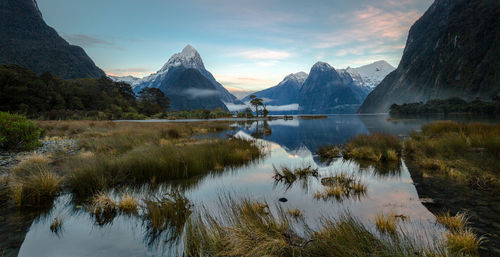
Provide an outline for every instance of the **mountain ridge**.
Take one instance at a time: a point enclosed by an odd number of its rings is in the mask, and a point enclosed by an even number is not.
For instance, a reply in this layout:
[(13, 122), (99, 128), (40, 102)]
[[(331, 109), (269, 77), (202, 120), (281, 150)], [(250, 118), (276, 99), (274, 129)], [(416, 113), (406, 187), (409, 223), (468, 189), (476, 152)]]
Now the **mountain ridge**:
[(71, 45), (65, 40), (51, 27), (46, 24), (35, 0), (2, 0), (0, 3), (0, 64), (16, 64), (27, 68), (38, 74), (49, 72), (59, 77), (66, 79), (98, 77), (105, 76), (105, 73), (99, 68), (95, 64), (82, 48), (78, 46)]
[(363, 113), (377, 113), (388, 112), (391, 105), (415, 102), (423, 102), (433, 99), (443, 99), (453, 97), (458, 97), (468, 100), (480, 99), (487, 100), (500, 92), (500, 62), (498, 58), (500, 54), (500, 2), (492, 0), (436, 0), (420, 19), (411, 27), (401, 61), (397, 69), (386, 77), (376, 89), (372, 91), (360, 108), (358, 112)]

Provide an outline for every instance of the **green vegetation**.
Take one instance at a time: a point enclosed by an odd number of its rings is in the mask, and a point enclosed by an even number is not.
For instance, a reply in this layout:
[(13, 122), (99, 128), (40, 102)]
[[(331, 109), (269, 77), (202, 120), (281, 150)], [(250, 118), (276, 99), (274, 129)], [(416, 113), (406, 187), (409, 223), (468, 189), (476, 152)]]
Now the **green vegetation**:
[(30, 118), (35, 118), (41, 120), (107, 120), (111, 119), (132, 120), (138, 120), (148, 118), (189, 119), (202, 119), (232, 117), (231, 113), (221, 110), (204, 110), (168, 112), (170, 102), (163, 92), (155, 88), (146, 88), (139, 93), (137, 98), (130, 85), (122, 82), (114, 82), (107, 77), (83, 79), (64, 80), (47, 73), (39, 76), (25, 68), (13, 65), (0, 65), (0, 111), (7, 111), (26, 115)]
[(400, 141), (397, 137), (384, 134), (375, 133), (368, 135), (359, 135), (349, 140), (344, 147), (343, 155), (345, 159), (353, 159), (357, 161), (388, 162), (392, 162), (399, 161), (402, 153), (402, 146)]
[(460, 113), (477, 114), (494, 115), (500, 112), (500, 96), (496, 96), (491, 102), (487, 102), (479, 100), (475, 100), (467, 103), (465, 100), (456, 97), (443, 100), (438, 99), (436, 100), (430, 100), (425, 103), (410, 103), (401, 105), (393, 104), (390, 108), (390, 115), (408, 115), (431, 114), (445, 114)]
[(237, 201), (230, 198), (221, 201), (220, 206), (223, 213), (219, 215), (214, 215), (205, 211), (191, 218), (186, 229), (186, 239), (184, 247), (186, 256), (334, 256), (446, 256), (442, 241), (435, 242), (436, 246), (423, 242), (418, 242), (401, 233), (395, 233), (392, 238), (379, 238), (358, 221), (347, 215), (334, 220), (326, 219), (318, 230), (314, 231), (308, 228), (292, 224), (283, 211), (279, 209), (276, 214), (269, 212), (263, 212), (255, 206), (267, 206), (266, 202), (256, 205), (252, 200), (244, 199)]
[(233, 116), (230, 112), (217, 108), (218, 109), (210, 110), (202, 110), (180, 111), (175, 111), (169, 112), (165, 114), (165, 118), (170, 120), (183, 119), (207, 119), (228, 118), (233, 117)]
[(329, 117), (325, 115), (299, 115), (298, 118), (301, 119), (326, 119)]
[(479, 123), (463, 124), (446, 121), (444, 122), (438, 122), (423, 126), (421, 132), (411, 134), (411, 137), (404, 142), (405, 152), (409, 161), (420, 169), (425, 176), (444, 176), (448, 178), (453, 178), (461, 183), (468, 184), (472, 189), (495, 190), (499, 188), (500, 164), (499, 160), (500, 148), (500, 126)]
[(41, 129), (34, 122), (27, 120), (25, 116), (10, 113), (0, 112), (0, 149), (3, 150), (15, 151), (24, 150), (31, 150), (39, 146), (40, 146), (39, 138), (41, 133)]

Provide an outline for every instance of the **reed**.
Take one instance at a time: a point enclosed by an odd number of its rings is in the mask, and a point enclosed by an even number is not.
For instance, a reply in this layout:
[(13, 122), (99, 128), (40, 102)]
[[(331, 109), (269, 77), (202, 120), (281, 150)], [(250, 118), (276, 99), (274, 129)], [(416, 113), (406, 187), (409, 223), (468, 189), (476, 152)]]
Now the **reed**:
[(400, 161), (402, 150), (402, 146), (400, 141), (397, 137), (389, 135), (377, 133), (374, 133), (369, 135), (359, 135), (349, 140), (344, 147), (343, 156), (347, 159), (353, 159), (359, 161), (389, 162)]

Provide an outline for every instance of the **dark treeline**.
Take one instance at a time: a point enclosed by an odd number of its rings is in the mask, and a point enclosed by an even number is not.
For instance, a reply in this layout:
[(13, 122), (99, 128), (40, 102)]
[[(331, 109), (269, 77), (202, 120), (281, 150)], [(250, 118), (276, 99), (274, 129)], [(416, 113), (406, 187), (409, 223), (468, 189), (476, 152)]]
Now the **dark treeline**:
[(169, 100), (160, 89), (152, 88), (147, 88), (140, 92), (137, 98), (130, 85), (122, 82), (114, 82), (107, 77), (69, 80), (63, 80), (49, 73), (45, 73), (39, 76), (24, 67), (13, 65), (0, 65), (0, 111), (23, 114), (34, 119), (143, 119), (148, 117), (161, 118), (189, 116), (189, 118), (201, 118), (227, 116), (227, 112), (221, 114), (219, 110), (211, 111), (190, 111), (194, 113), (169, 113)]
[(463, 113), (470, 114), (493, 115), (500, 112), (500, 96), (496, 96), (492, 101), (485, 102), (487, 101), (476, 100), (469, 102), (457, 97), (441, 100), (430, 100), (425, 103), (421, 102), (417, 103), (410, 103), (401, 105), (393, 104), (390, 108), (390, 114), (397, 115), (431, 114), (455, 114)]

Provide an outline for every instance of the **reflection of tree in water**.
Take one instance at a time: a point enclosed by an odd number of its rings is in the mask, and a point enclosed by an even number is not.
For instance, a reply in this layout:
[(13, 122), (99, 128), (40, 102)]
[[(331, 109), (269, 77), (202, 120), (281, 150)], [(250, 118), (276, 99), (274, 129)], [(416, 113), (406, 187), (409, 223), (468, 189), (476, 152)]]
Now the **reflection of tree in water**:
[(257, 138), (261, 138), (268, 137), (272, 135), (272, 131), (267, 120), (263, 120), (265, 121), (256, 121), (255, 124), (256, 124), (255, 131), (252, 133), (251, 134), (252, 137)]

